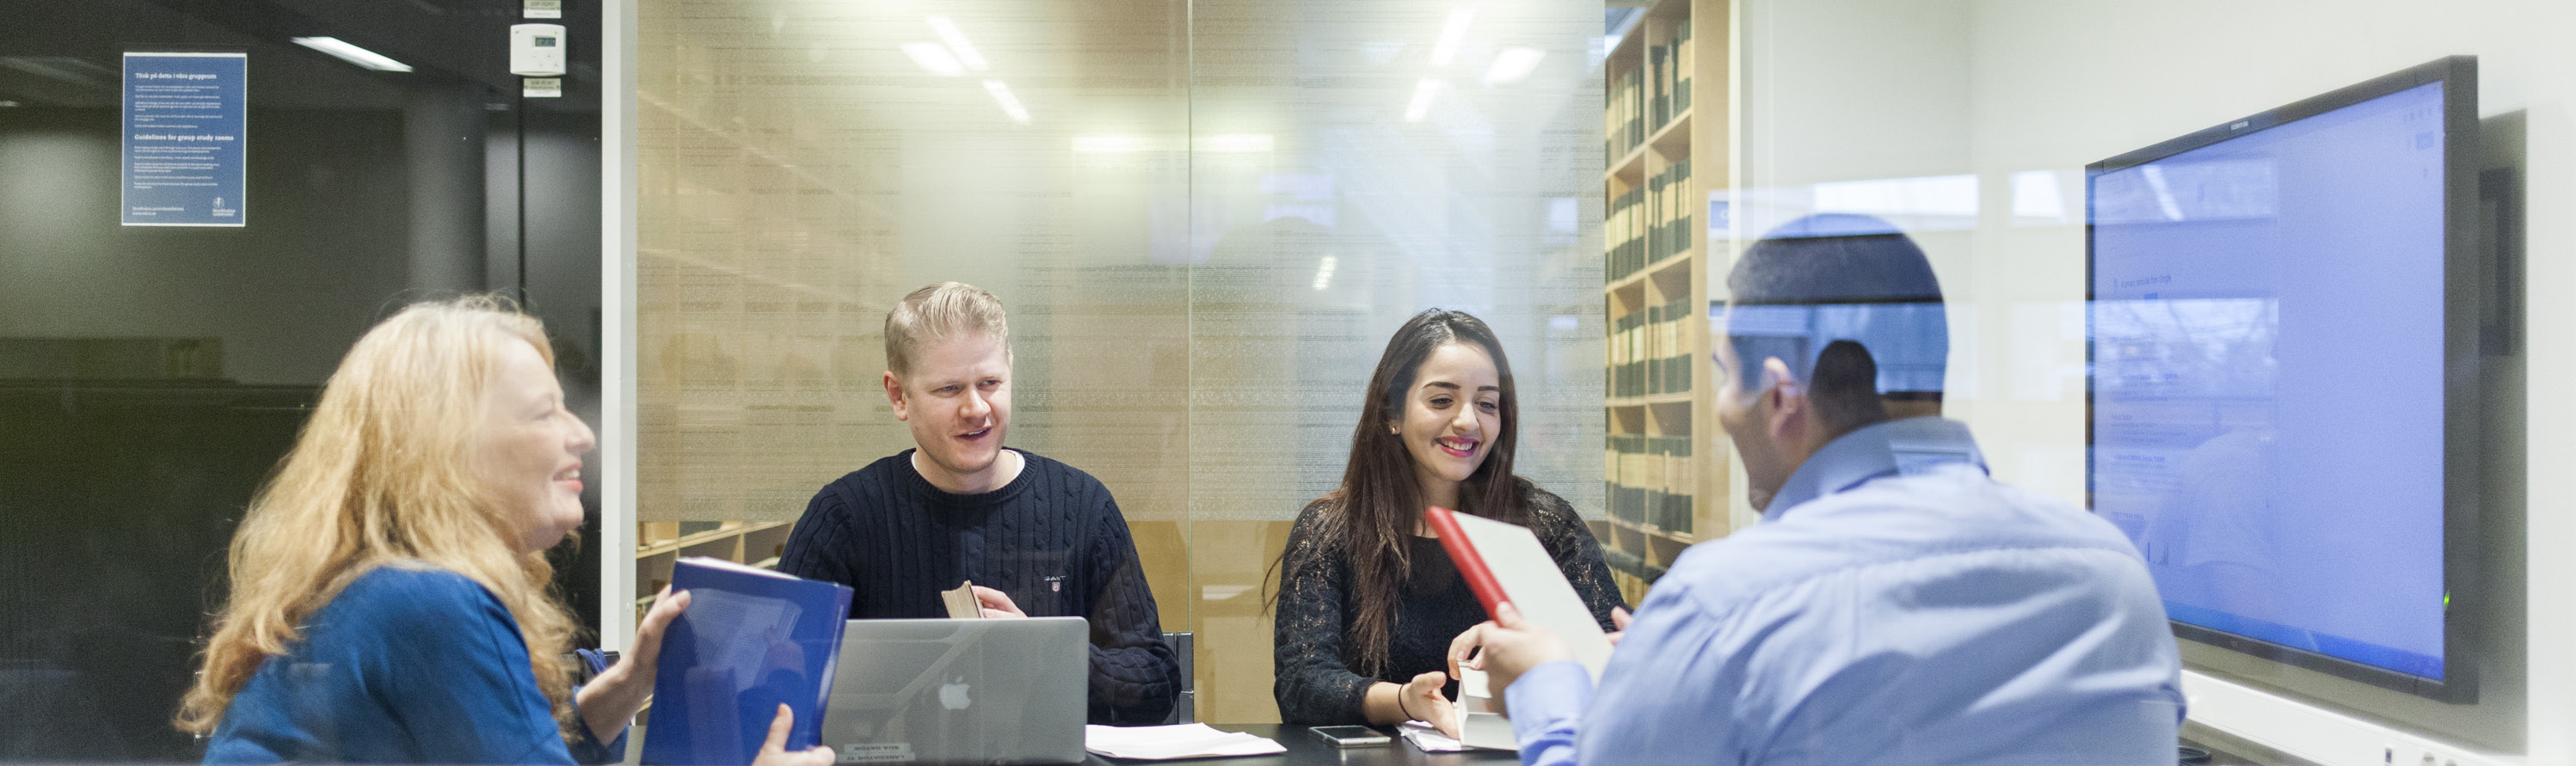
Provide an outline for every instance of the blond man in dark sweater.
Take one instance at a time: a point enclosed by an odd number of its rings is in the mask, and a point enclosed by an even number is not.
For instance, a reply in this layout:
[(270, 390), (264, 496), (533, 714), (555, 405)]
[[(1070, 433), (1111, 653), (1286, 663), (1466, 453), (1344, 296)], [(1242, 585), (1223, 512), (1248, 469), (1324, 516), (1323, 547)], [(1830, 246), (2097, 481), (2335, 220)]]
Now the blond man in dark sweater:
[(885, 329), (888, 369), (881, 379), (895, 416), (909, 427), (916, 446), (847, 475), (819, 490), (790, 536), (778, 569), (797, 576), (852, 586), (851, 619), (946, 617), (940, 592), (971, 580), (986, 617), (1081, 616), (1091, 623), (1089, 721), (1098, 724), (1155, 724), (1168, 717), (1180, 685), (1178, 660), (1161, 636), (1159, 617), (1124, 519), (1105, 485), (1079, 469), (1033, 453), (1004, 447), (1013, 387), (1006, 314), (997, 298), (971, 285), (946, 281), (915, 290), (890, 310)]

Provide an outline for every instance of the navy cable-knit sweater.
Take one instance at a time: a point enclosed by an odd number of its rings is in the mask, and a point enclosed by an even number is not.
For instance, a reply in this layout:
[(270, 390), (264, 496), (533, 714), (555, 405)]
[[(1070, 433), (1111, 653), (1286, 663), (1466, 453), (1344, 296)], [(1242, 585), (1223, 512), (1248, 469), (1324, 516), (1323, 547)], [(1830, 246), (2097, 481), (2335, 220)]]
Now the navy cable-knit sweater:
[(946, 617), (940, 593), (967, 581), (1004, 591), (1029, 616), (1082, 616), (1090, 622), (1089, 722), (1097, 724), (1158, 725), (1170, 714), (1179, 687), (1179, 665), (1161, 633), (1158, 612), (1124, 519), (1106, 486), (1086, 472), (1024, 450), (1022, 473), (1000, 489), (972, 496), (949, 493), (934, 487), (912, 467), (910, 449), (837, 479), (817, 493), (789, 536), (778, 571), (853, 587), (851, 619)]

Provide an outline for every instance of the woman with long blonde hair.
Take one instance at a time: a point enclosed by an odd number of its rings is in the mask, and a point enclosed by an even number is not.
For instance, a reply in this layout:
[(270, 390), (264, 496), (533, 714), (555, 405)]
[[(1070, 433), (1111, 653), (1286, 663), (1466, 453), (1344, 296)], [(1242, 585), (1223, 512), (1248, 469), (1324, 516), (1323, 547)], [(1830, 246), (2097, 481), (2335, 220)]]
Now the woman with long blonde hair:
[[(687, 606), (687, 594), (666, 594), (648, 612), (626, 657), (577, 690), (565, 658), (577, 627), (547, 588), (553, 571), (543, 554), (582, 522), (580, 458), (595, 445), (594, 433), (565, 407), (542, 324), (491, 297), (412, 305), (369, 331), (343, 360), (277, 475), (252, 503), (230, 548), (230, 599), (217, 615), (200, 674), (175, 721), (182, 730), (211, 735), (206, 762), (603, 763), (621, 758), (627, 725), (650, 695), (662, 632)], [(788, 721), (784, 705), (761, 759), (763, 763), (828, 765), (831, 751), (781, 752)]]

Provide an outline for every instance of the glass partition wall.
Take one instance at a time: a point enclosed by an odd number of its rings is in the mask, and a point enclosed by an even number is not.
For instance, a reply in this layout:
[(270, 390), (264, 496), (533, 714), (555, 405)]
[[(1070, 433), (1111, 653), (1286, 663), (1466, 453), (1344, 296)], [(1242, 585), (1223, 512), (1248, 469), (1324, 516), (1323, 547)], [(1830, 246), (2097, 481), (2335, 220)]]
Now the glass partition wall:
[[(560, 20), (574, 41), (557, 94), (530, 96), (508, 64), (516, 4), (382, 0), (195, 3), (103, 0), (91, 3), (0, 3), (0, 176), (0, 761), (197, 762), (203, 745), (170, 725), (216, 610), (227, 599), (226, 549), (247, 506), (297, 439), (326, 380), (365, 330), (410, 302), (486, 291), (511, 297), (545, 322), (571, 408), (595, 422), (600, 378), (599, 9), (574, 3)], [(241, 191), (213, 204), (239, 213), (232, 226), (125, 226), (121, 169), (128, 53), (231, 53), (242, 61), (240, 161), (177, 173), (235, 174)], [(586, 621), (597, 619), (599, 548), (577, 542), (553, 550), (558, 586)], [(391, 62), (369, 66), (296, 39), (338, 41)]]
[(757, 563), (773, 558), (816, 491), (836, 478), (912, 445), (880, 385), (884, 314), (902, 294), (933, 281), (958, 280), (992, 290), (1009, 308), (1016, 378), (1007, 444), (1087, 470), (1111, 489), (1132, 530), (1167, 631), (1194, 631), (1197, 721), (1275, 721), (1264, 578), (1300, 508), (1338, 485), (1371, 368), (1397, 325), (1425, 307), (1460, 308), (1487, 320), (1503, 339), (1522, 396), (1518, 472), (1600, 519), (1602, 419), (1601, 62), (1605, 54), (1600, 6), (1537, 0), (1263, 3), (1246, 0), (1061, 3), (783, 0), (641, 2), (637, 21), (636, 423), (635, 598), (649, 598), (679, 555), (712, 555)]
[[(2550, 397), (2524, 398), (2525, 380), (2542, 381), (2568, 357), (2548, 334), (2569, 326), (2550, 301), (2524, 302), (2523, 284), (2550, 285), (2548, 242), (2568, 242), (2566, 216), (2523, 215), (2526, 182), (2536, 211), (2547, 208), (2544, 189), (2567, 187), (2567, 165), (2543, 158), (2571, 144), (2564, 114), (2576, 88), (2555, 47), (2527, 30), (2565, 30), (2576, 17), (2565, 4), (2511, 1), (2442, 9), (2395, 2), (2281, 2), (2255, 14), (2220, 5), (2141, 5), (2100, 0), (2027, 1), (1745, 0), (1738, 5), (1742, 161), (1731, 231), (1711, 234), (1748, 242), (1803, 214), (1862, 214), (1893, 224), (1925, 250), (1947, 297), (1949, 340), (1943, 409), (1972, 427), (1995, 479), (2087, 507), (2113, 474), (2110, 452), (2093, 453), (2091, 424), (2111, 412), (2109, 364), (2088, 354), (2088, 164), (2449, 55), (2478, 57), (2479, 153), (2450, 161), (2478, 163), (2480, 244), (2469, 258), (2484, 283), (2476, 375), (2482, 407), (2475, 556), (2481, 583), (2443, 596), (2442, 609), (2464, 615), (2480, 691), (2474, 705), (2429, 700), (2194, 640), (2179, 642), (2193, 704), (2190, 736), (2243, 735), (2317, 761), (2342, 743), (2419, 737), (2557, 763), (2576, 753), (2556, 704), (2572, 675), (2553, 647), (2566, 646), (2567, 565), (2524, 553), (2568, 538), (2548, 481), (2531, 481), (2524, 470), (2552, 465)], [(2270, 504), (2252, 512), (2176, 493), (2154, 524), (2162, 536), (2199, 514), (2205, 549), (2403, 537), (2364, 507), (2334, 503), (2331, 524), (2280, 523)], [(2168, 438), (2183, 446), (2132, 473), (2153, 478), (2152, 491), (2212, 486), (2208, 457), (2247, 419), (2295, 409), (2270, 405), (2191, 411), (2176, 397)], [(2299, 339), (2263, 337), (2223, 368), (2241, 374), (2356, 375), (2348, 368), (2325, 370), (2293, 344), (2357, 334), (2340, 325)], [(2260, 587), (2235, 591), (2249, 597), (2354, 603), (2362, 589), (2297, 591), (2293, 572), (2325, 568), (2266, 556)], [(2214, 218), (2187, 186), (2154, 181), (2166, 225)], [(2152, 570), (2237, 568), (2151, 540), (2144, 545)], [(2331, 285), (2333, 275), (2247, 260), (2229, 268)], [(2318, 709), (2362, 723), (2318, 736), (2293, 725)], [(2318, 327), (2314, 307), (2277, 309), (2282, 327)], [(2167, 297), (2240, 296), (2179, 284), (2162, 290)], [(2332, 418), (2378, 424), (2392, 414), (2337, 409)], [(2105, 516), (2144, 537), (2145, 518), (2115, 510)], [(2280, 240), (2283, 254), (2331, 240), (2304, 234)], [(2356, 346), (2384, 354), (2392, 339), (2373, 333)], [(2251, 197), (2268, 206), (2291, 197), (2269, 187)], [(2385, 558), (2336, 545), (2346, 555), (2384, 567)], [(2280, 506), (2316, 502), (2311, 494), (2282, 493)], [(2166, 583), (2169, 604), (2195, 598)], [(2312, 448), (2279, 459), (2323, 461)], [(2350, 25), (2316, 24), (2325, 17), (2371, 20)], [(2359, 207), (2308, 203), (2302, 213)], [(2288, 218), (2269, 210), (2239, 220)], [(2358, 428), (2332, 438), (2362, 443)]]

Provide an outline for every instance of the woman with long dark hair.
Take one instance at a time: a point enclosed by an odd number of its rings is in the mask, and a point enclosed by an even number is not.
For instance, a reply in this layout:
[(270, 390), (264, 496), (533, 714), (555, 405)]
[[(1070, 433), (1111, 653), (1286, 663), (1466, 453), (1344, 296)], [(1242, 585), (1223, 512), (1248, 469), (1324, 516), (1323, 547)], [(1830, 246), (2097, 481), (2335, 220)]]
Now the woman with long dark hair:
[(1434, 309), (1413, 316), (1391, 338), (1371, 378), (1340, 487), (1303, 508), (1276, 568), (1282, 573), (1276, 600), (1274, 697), (1289, 724), (1392, 724), (1414, 719), (1452, 727), (1445, 655), (1453, 638), (1487, 617), (1422, 518), (1426, 506), (1436, 505), (1531, 528), (1606, 630), (1612, 629), (1611, 611), (1621, 603), (1597, 543), (1567, 501), (1512, 473), (1517, 432), (1517, 395), (1507, 359), (1490, 328), (1470, 314)]

